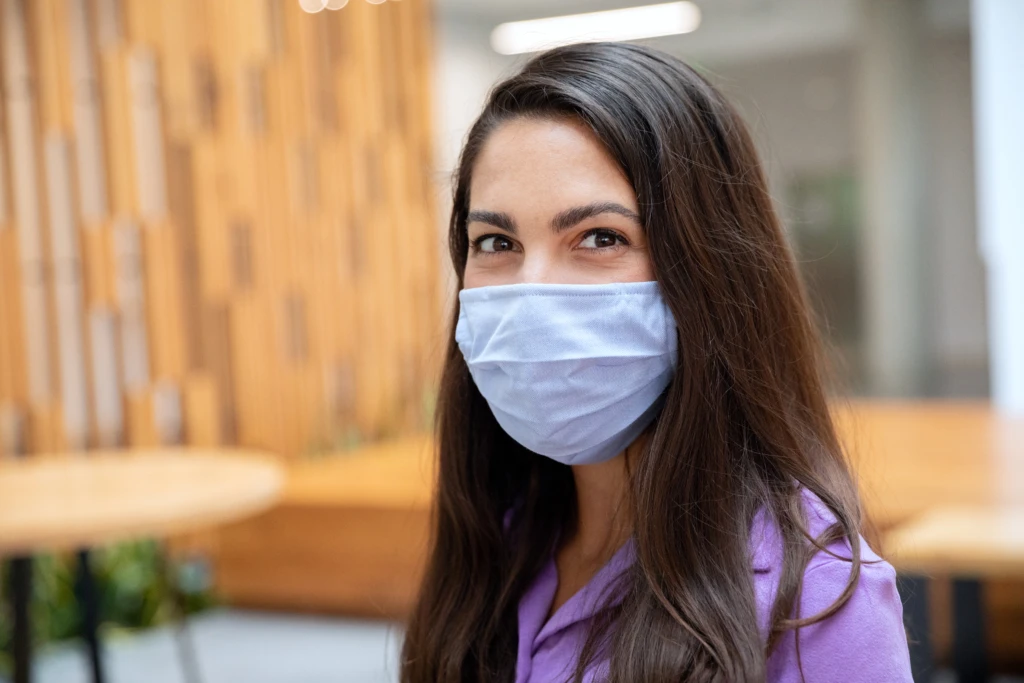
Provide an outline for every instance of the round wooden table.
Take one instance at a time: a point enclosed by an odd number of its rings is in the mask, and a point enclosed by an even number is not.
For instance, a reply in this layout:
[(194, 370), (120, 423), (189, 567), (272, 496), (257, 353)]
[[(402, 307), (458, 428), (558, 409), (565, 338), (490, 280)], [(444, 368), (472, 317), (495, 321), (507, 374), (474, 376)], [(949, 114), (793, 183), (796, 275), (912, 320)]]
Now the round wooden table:
[[(284, 469), (274, 456), (247, 450), (174, 448), (168, 449), (81, 452), (72, 454), (36, 454), (21, 459), (0, 461), (0, 555), (13, 557), (11, 571), (14, 614), (14, 683), (27, 683), (30, 679), (28, 604), (31, 588), (31, 553), (47, 550), (76, 549), (132, 538), (155, 537), (203, 529), (243, 518), (268, 508), (278, 499), (284, 483)], [(102, 679), (95, 629), (98, 619), (87, 555), (83, 551), (80, 555), (79, 584), (86, 638), (90, 646), (94, 680)]]

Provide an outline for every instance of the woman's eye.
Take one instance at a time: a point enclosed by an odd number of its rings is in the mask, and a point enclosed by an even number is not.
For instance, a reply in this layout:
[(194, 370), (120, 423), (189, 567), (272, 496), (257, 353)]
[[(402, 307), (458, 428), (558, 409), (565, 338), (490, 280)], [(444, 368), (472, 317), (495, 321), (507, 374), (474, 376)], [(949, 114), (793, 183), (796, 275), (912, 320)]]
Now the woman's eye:
[(490, 235), (477, 240), (476, 245), (476, 250), (480, 252), (493, 253), (507, 251), (512, 251), (514, 248), (514, 244), (510, 239), (497, 235)]
[(594, 230), (585, 235), (579, 246), (580, 248), (589, 249), (602, 249), (615, 247), (626, 243), (622, 237), (613, 231), (605, 230)]

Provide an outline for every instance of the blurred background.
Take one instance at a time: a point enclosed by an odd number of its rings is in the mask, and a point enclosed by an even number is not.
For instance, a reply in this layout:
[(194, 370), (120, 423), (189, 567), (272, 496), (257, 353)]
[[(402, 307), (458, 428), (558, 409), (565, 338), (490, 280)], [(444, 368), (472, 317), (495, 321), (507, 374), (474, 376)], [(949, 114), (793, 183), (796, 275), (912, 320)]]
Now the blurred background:
[[(638, 14), (588, 15), (546, 25), (532, 19), (628, 9), (643, 3), (620, 0), (0, 0), (0, 496), (0, 552), (5, 558), (0, 675), (17, 678), (18, 614), (30, 617), (35, 681), (92, 681), (80, 634), (94, 604), (107, 680), (119, 681), (391, 681), (426, 544), (432, 474), (429, 431), (453, 285), (444, 245), (452, 172), (464, 137), (492, 85), (544, 46), (598, 37), (639, 40), (682, 57), (709, 77), (741, 109), (759, 144), (777, 203), (838, 368), (839, 392), (856, 397), (840, 418), (865, 490), (867, 511), (904, 576), (911, 629), (927, 647), (914, 651), (919, 680), (1024, 680), (1024, 279), (1014, 264), (1024, 248), (1024, 125), (1024, 3), (1019, 0), (693, 0)], [(147, 456), (187, 459), (193, 481), (141, 469), (95, 490), (56, 481), (70, 464), (112, 467)], [(205, 475), (202, 466), (225, 457), (274, 462), (276, 483), (259, 488), (242, 477)], [(92, 601), (82, 584), (84, 546), (90, 546)], [(25, 468), (49, 464), (45, 477)]]

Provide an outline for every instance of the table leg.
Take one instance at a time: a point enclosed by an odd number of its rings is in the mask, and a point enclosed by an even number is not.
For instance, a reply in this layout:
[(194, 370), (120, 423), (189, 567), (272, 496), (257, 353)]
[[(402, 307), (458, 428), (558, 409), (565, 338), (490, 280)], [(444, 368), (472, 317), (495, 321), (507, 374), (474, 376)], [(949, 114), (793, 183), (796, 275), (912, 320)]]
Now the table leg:
[(18, 557), (10, 560), (10, 591), (13, 629), (12, 638), (13, 683), (31, 683), (31, 667), (32, 633), (30, 609), (32, 590), (32, 559), (28, 557)]
[(904, 620), (907, 632), (913, 680), (917, 683), (926, 683), (931, 680), (934, 669), (934, 653), (931, 637), (929, 599), (929, 579), (919, 575), (900, 575), (898, 579), (898, 587), (904, 606)]
[(98, 636), (99, 614), (99, 603), (97, 591), (89, 560), (89, 554), (87, 550), (80, 550), (78, 554), (78, 563), (76, 581), (76, 590), (81, 616), (82, 634), (87, 646), (92, 676), (94, 683), (103, 683), (104, 679), (100, 646)]
[(161, 547), (159, 554), (159, 559), (173, 606), (178, 654), (184, 680), (188, 683), (201, 683), (201, 678), (198, 659), (189, 626), (185, 597), (180, 587), (175, 571), (175, 564), (166, 545)]
[(954, 623), (953, 642), (953, 662), (959, 683), (985, 683), (990, 675), (986, 649), (985, 624), (985, 613), (983, 599), (983, 588), (981, 582), (975, 579), (954, 579), (953, 584), (953, 619)]

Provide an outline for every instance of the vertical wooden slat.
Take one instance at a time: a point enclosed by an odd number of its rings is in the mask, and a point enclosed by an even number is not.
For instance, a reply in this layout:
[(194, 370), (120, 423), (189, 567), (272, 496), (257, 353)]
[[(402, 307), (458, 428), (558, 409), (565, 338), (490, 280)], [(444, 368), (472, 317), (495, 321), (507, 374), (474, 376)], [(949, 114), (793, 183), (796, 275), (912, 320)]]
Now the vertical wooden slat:
[(175, 227), (167, 221), (144, 228), (143, 267), (147, 308), (147, 325), (150, 354), (150, 366), (155, 380), (171, 380), (180, 381), (184, 377), (188, 363), (187, 339), (183, 333), (184, 326), (182, 296), (184, 289), (181, 283), (182, 270), (179, 261), (180, 252)]
[(251, 228), (247, 222), (237, 220), (231, 228), (231, 269), (233, 276), (233, 287), (236, 292), (246, 291), (253, 286), (253, 261)]
[(64, 451), (67, 447), (64, 435), (61, 405), (57, 400), (41, 405), (34, 405), (29, 407), (26, 412), (26, 447), (29, 452), (38, 453), (56, 453)]
[(47, 137), (45, 148), (50, 225), (50, 238), (56, 306), (57, 340), (65, 436), (70, 447), (80, 450), (86, 446), (89, 430), (88, 394), (83, 314), (82, 268), (76, 222), (74, 216), (74, 202), (71, 177), (72, 165), (69, 141), (63, 136), (52, 134)]
[(218, 399), (216, 384), (209, 375), (194, 375), (187, 380), (183, 397), (186, 437), (189, 444), (202, 447), (210, 447), (220, 445), (223, 441), (222, 425), (220, 419), (221, 404)]
[(201, 350), (200, 319), (201, 303), (199, 257), (196, 222), (196, 190), (193, 173), (192, 146), (174, 141), (169, 147), (168, 161), (169, 201), (178, 250), (178, 258), (182, 328), (180, 332), (187, 356), (187, 364), (190, 369), (196, 369), (200, 366)]
[(291, 172), (290, 195), (292, 199), (292, 211), (299, 216), (307, 216), (316, 210), (319, 199), (319, 175), (317, 166), (316, 151), (309, 142), (302, 140), (293, 145), (291, 152)]
[(244, 95), (244, 105), (242, 109), (241, 128), (251, 135), (258, 135), (264, 132), (267, 126), (266, 113), (264, 75), (262, 68), (252, 64), (243, 67), (241, 78), (241, 85)]
[(156, 384), (152, 393), (153, 422), (159, 442), (164, 445), (176, 445), (181, 443), (184, 435), (182, 396), (178, 386), (173, 383), (164, 381)]
[(284, 19), (285, 11), (283, 6), (287, 0), (264, 0), (267, 19), (265, 25), (267, 32), (267, 43), (271, 55), (277, 57), (285, 53), (288, 45), (284, 28)]
[[(0, 233), (8, 228), (10, 221), (10, 215), (7, 183), (10, 176), (7, 163), (8, 159), (8, 155), (6, 141), (6, 126), (4, 108), (4, 103), (0, 97)], [(2, 54), (0, 54), (0, 63), (2, 63)], [(2, 40), (2, 34), (0, 34), (0, 40)]]
[(195, 208), (195, 242), (198, 261), (198, 277), (202, 297), (207, 300), (226, 301), (230, 291), (230, 253), (227, 227), (229, 220), (225, 215), (223, 196), (225, 174), (220, 171), (218, 161), (218, 148), (212, 141), (195, 144), (192, 149), (192, 168)]
[(96, 4), (97, 30), (97, 36), (100, 47), (105, 49), (114, 48), (123, 40), (123, 18), (121, 0), (95, 0)]
[(47, 315), (43, 221), (40, 203), (32, 72), (30, 68), (24, 0), (3, 0), (0, 27), (2, 31), (3, 60), (8, 132), (11, 151), (11, 166), (19, 171), (12, 178), (15, 219), (18, 239), (21, 300), (21, 315), (24, 327), (24, 350), (26, 358), (29, 393), (29, 400), (36, 405), (46, 404), (51, 398), (52, 381), (49, 354), (50, 337), (47, 320)]
[(126, 434), (126, 441), (129, 446), (136, 448), (144, 448), (160, 446), (161, 440), (154, 414), (154, 406), (152, 392), (147, 390), (125, 396)]
[(231, 439), (237, 431), (234, 386), (234, 365), (232, 357), (232, 327), (230, 310), (225, 305), (210, 305), (203, 312), (203, 327), (204, 337), (203, 341), (204, 357), (203, 367), (214, 380), (219, 401), (218, 412), (214, 418), (218, 425), (218, 431)]
[(109, 191), (112, 217), (118, 220), (137, 216), (136, 167), (130, 133), (132, 126), (132, 107), (128, 84), (128, 50), (117, 43), (101, 52), (102, 95), (106, 129), (112, 133), (107, 139), (107, 159), (109, 166), (110, 187)]
[(65, 0), (33, 0), (26, 5), (30, 10), (30, 24), (35, 35), (34, 45), (37, 69), (37, 94), (41, 126), (44, 132), (52, 130), (70, 131), (72, 127), (70, 59), (68, 55), (69, 41)]
[(74, 124), (79, 206), (80, 215), (89, 228), (105, 220), (108, 210), (106, 180), (99, 94), (99, 82), (90, 16), (87, 0), (67, 0), (70, 50), (71, 96)]
[(113, 236), (116, 274), (115, 278), (120, 316), (121, 338), (121, 377), (125, 392), (130, 395), (138, 394), (148, 387), (150, 375), (145, 306), (145, 294), (142, 268), (144, 263), (139, 229), (131, 222), (122, 222), (115, 227)]
[(22, 411), (12, 404), (0, 404), (0, 456), (10, 457), (24, 454), (26, 448), (25, 417)]
[(97, 227), (83, 229), (80, 234), (82, 241), (81, 249), (82, 253), (86, 307), (111, 307), (115, 305), (116, 298), (115, 294), (113, 258), (111, 239), (111, 232), (108, 225), (104, 224)]
[(206, 29), (201, 6), (191, 0), (181, 0), (171, 3), (161, 3), (161, 44), (159, 52), (161, 79), (161, 89), (165, 116), (163, 121), (168, 144), (184, 142), (195, 136), (201, 127), (194, 102), (198, 90), (210, 84), (201, 84), (197, 78), (197, 47)]
[(147, 0), (120, 0), (125, 38), (133, 44), (148, 49), (155, 49), (159, 43), (161, 31), (161, 16), (164, 3)]
[(14, 405), (26, 403), (28, 399), (26, 383), (25, 338), (21, 315), (21, 293), (18, 256), (16, 241), (16, 235), (13, 230), (0, 231), (0, 269), (5, 285), (0, 287), (0, 358), (0, 405)]
[[(24, 384), (19, 371), (23, 369), (21, 344), (22, 328), (17, 312), (17, 301), (18, 287), (0, 286), (0, 457), (21, 454), (24, 449), (24, 420), (18, 405), (25, 397), (19, 387)], [(5, 277), (9, 283), (16, 281), (17, 261), (13, 230), (0, 230), (0, 277)]]
[(160, 106), (160, 95), (155, 57), (151, 51), (144, 49), (137, 49), (130, 55), (128, 67), (135, 168), (138, 185), (138, 205), (141, 218), (152, 221), (161, 221), (167, 214), (166, 168)]
[(114, 447), (120, 444), (124, 429), (124, 417), (121, 396), (120, 372), (118, 366), (118, 350), (117, 317), (112, 309), (100, 307), (95, 307), (90, 311), (89, 320), (93, 397), (93, 411), (97, 446), (108, 448)]

